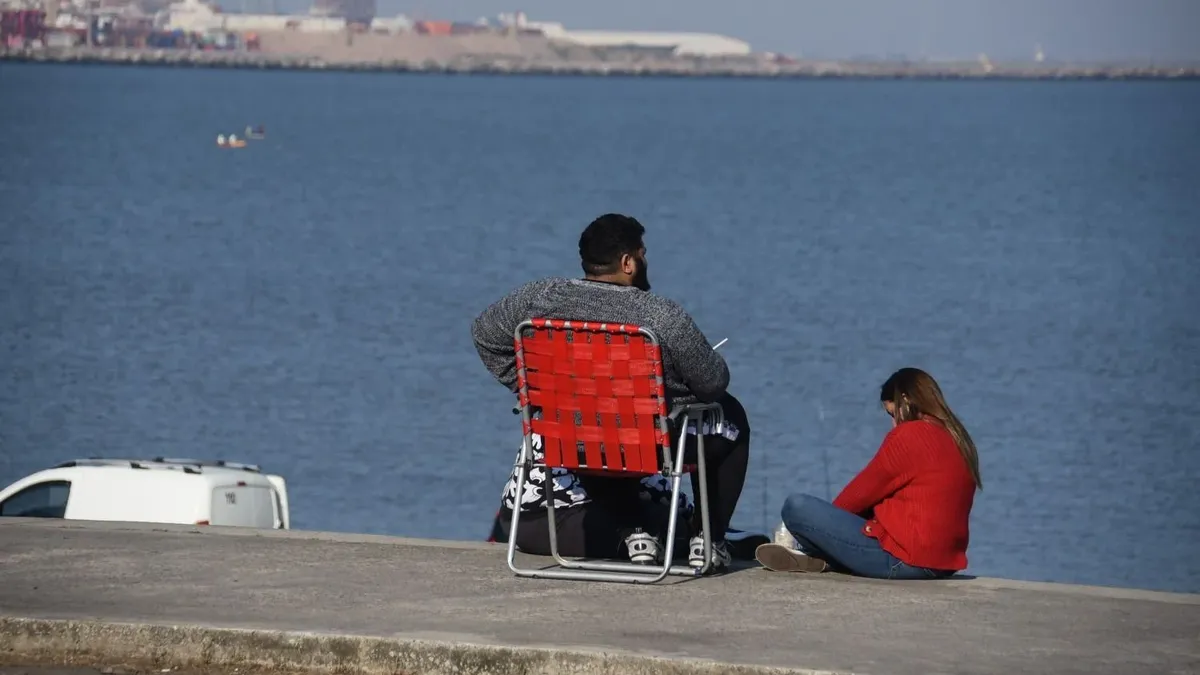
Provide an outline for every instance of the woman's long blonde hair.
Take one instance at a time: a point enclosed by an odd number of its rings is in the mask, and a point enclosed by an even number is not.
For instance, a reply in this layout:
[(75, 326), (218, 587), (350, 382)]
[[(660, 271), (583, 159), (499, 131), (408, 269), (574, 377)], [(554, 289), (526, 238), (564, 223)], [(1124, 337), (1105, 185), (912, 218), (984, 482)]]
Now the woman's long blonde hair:
[(893, 416), (897, 423), (918, 420), (924, 415), (934, 418), (941, 423), (952, 436), (978, 488), (983, 490), (977, 450), (968, 432), (947, 404), (939, 386), (929, 374), (917, 368), (902, 368), (891, 375), (881, 387), (881, 402), (894, 404)]

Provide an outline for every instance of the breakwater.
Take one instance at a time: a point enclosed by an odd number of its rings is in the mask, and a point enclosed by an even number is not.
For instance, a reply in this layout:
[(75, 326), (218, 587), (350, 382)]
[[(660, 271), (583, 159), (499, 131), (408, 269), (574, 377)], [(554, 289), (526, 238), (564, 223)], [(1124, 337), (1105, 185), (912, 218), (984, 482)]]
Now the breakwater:
[(427, 57), (392, 58), (376, 55), (361, 59), (341, 53), (331, 57), (302, 53), (292, 53), (79, 47), (55, 48), (9, 48), (0, 49), (0, 60), (43, 63), (106, 64), (110, 65), (278, 70), (315, 70), (360, 72), (559, 75), (576, 76), (727, 77), (783, 79), (834, 78), (885, 79), (1076, 80), (1200, 79), (1200, 65), (1160, 66), (1113, 65), (982, 64), (978, 62), (922, 63), (849, 61), (785, 61), (764, 57), (708, 58), (648, 58), (630, 54), (573, 53), (565, 57), (540, 55), (529, 57), (519, 54), (454, 53)]

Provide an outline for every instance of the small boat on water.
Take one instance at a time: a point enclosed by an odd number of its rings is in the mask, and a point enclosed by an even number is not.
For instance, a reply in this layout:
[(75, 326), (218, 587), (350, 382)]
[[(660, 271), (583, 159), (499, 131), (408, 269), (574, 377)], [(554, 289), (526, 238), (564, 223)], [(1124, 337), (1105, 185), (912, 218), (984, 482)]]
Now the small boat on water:
[(217, 143), (218, 147), (237, 148), (242, 148), (247, 145), (247, 141), (238, 138), (235, 134), (230, 134), (227, 139), (222, 133), (217, 136)]
[(256, 140), (261, 140), (266, 138), (265, 128), (260, 124), (258, 127), (254, 128), (247, 126), (244, 131), (244, 134), (247, 139)]

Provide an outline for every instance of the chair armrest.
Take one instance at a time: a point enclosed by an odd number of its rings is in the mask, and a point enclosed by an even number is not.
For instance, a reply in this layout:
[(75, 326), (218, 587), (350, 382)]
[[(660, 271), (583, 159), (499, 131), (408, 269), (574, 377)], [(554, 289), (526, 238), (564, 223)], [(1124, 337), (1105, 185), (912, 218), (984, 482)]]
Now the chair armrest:
[[(670, 412), (668, 419), (674, 424), (678, 425), (679, 418), (683, 416), (685, 426), (689, 419), (695, 419), (697, 423), (697, 433), (702, 433), (701, 428), (706, 418), (712, 419), (713, 432), (718, 434), (722, 432), (724, 424), (724, 414), (723, 409), (719, 403), (693, 403), (676, 407)], [(686, 433), (686, 428), (681, 428), (681, 433)]]
[(715, 413), (723, 417), (723, 409), (719, 403), (700, 403), (698, 402), (674, 407), (668, 417), (673, 420), (682, 414), (688, 414), (690, 417), (692, 413), (700, 412), (701, 414)]

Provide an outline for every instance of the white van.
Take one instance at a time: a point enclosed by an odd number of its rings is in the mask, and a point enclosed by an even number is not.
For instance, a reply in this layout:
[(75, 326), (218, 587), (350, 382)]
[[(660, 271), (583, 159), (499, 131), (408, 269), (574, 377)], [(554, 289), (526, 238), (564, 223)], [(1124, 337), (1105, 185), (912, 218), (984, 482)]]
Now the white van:
[(264, 474), (258, 466), (231, 462), (160, 458), (147, 460), (90, 458), (70, 461), (19, 480), (0, 492), (0, 517), (36, 517), (84, 520), (235, 526), (269, 529), (290, 529), (290, 520), (286, 484), (282, 476)]

